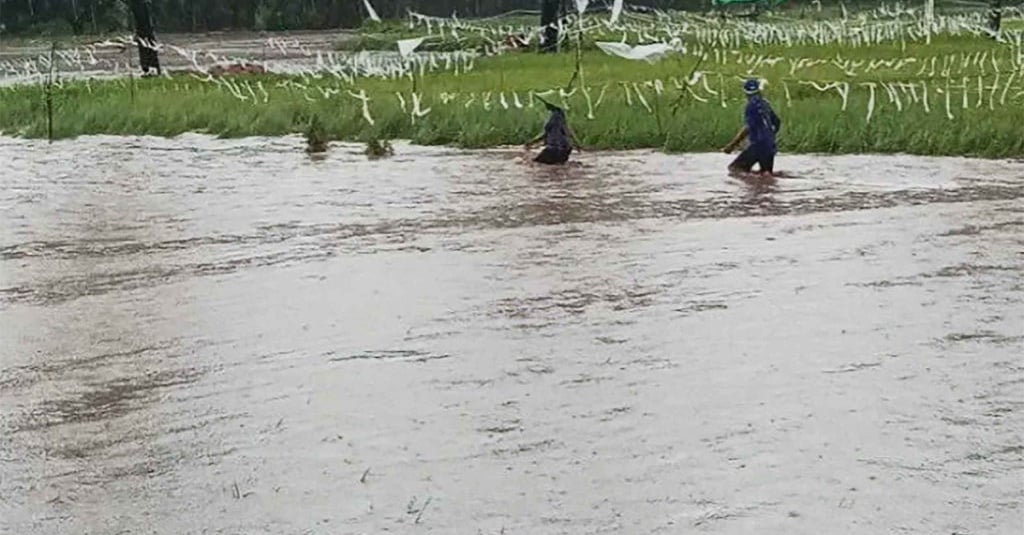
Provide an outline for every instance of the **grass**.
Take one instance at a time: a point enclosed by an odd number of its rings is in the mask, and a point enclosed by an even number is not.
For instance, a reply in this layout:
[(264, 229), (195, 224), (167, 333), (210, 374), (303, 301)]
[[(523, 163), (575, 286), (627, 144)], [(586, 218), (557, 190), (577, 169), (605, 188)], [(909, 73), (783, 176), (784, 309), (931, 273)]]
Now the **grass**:
[(483, 51), (500, 43), (504, 36), (511, 34), (529, 34), (536, 23), (536, 17), (502, 17), (483, 22), (473, 21), (452, 24), (458, 27), (454, 31), (450, 26), (443, 30), (435, 25), (418, 24), (411, 27), (407, 22), (400, 21), (366, 22), (355, 37), (346, 37), (336, 42), (334, 46), (335, 50), (351, 52), (364, 51), (395, 51), (399, 40), (428, 36), (427, 40), (420, 46), (419, 50), (441, 52), (466, 51)]
[[(804, 31), (834, 31), (847, 32), (846, 38), (855, 40), (855, 34), (885, 26), (901, 28), (903, 33), (922, 29), (921, 5), (904, 5), (917, 9), (913, 14), (906, 11), (892, 11), (896, 4), (886, 5), (890, 10), (878, 11), (878, 3), (849, 4), (846, 19), (838, 6), (827, 6), (822, 11), (807, 3), (764, 13), (756, 19), (729, 17), (718, 11), (704, 13), (686, 12), (671, 12), (658, 15), (627, 15), (613, 29), (607, 25), (608, 13), (586, 14), (583, 22), (587, 29), (584, 45), (585, 49), (594, 50), (594, 41), (618, 41), (623, 39), (632, 44), (647, 42), (652, 38), (663, 39), (694, 37), (700, 31), (724, 32), (733, 40), (744, 42), (758, 41), (756, 29), (774, 28), (790, 35)], [(519, 15), (481, 20), (442, 19), (434, 18), (366, 22), (355, 37), (347, 37), (338, 41), (334, 47), (339, 51), (394, 50), (398, 40), (429, 36), (422, 46), (423, 50), (443, 51), (492, 49), (513, 34), (529, 35), (536, 32), (537, 17)], [(988, 8), (982, 3), (970, 7), (938, 1), (936, 9), (939, 22), (968, 23), (979, 29), (988, 25)], [(1005, 7), (1002, 27), (1007, 31), (1020, 31), (1024, 26), (1020, 17), (1022, 10), (1016, 7)], [(574, 47), (575, 16), (571, 12), (566, 24), (571, 37), (563, 46)]]
[(391, 156), (395, 153), (392, 144), (387, 140), (371, 139), (367, 141), (367, 145), (364, 152), (370, 159), (377, 159)]
[(309, 121), (305, 133), (305, 137), (307, 144), (307, 152), (311, 154), (322, 153), (327, 151), (328, 141), (327, 137), (320, 122), (318, 117), (314, 115)]
[[(1024, 79), (1018, 50), (983, 37), (937, 36), (930, 45), (911, 42), (854, 47), (798, 45), (720, 50), (699, 67), (706, 77), (684, 94), (675, 85), (694, 68), (694, 56), (673, 57), (654, 64), (627, 61), (588, 51), (583, 56), (589, 97), (581, 90), (564, 99), (570, 120), (585, 146), (592, 149), (654, 148), (672, 152), (716, 150), (736, 134), (744, 102), (739, 81), (751, 75), (769, 80), (767, 95), (784, 121), (779, 149), (788, 152), (855, 153), (892, 153), (1017, 157), (1024, 155), (1020, 125), (1024, 123)], [(312, 117), (316, 117), (315, 139), (362, 141), (409, 139), (416, 143), (477, 148), (521, 144), (538, 133), (546, 117), (541, 104), (530, 98), (530, 92), (565, 87), (574, 69), (574, 54), (544, 55), (517, 53), (476, 60), (475, 68), (457, 76), (451, 72), (430, 72), (414, 77), (423, 114), (415, 114), (411, 78), (356, 78), (352, 83), (329, 75), (295, 76), (266, 75), (232, 78), (229, 86), (185, 76), (135, 80), (134, 100), (127, 80), (66, 82), (54, 88), (54, 137), (63, 138), (89, 134), (175, 135), (187, 132), (204, 132), (224, 137), (310, 133)], [(43, 87), (35, 85), (0, 88), (0, 130), (10, 134), (45, 138), (47, 125)], [(361, 100), (351, 95), (366, 91), (371, 122), (365, 117)], [(820, 91), (808, 83), (840, 83), (839, 89)], [(868, 121), (870, 89), (867, 84), (876, 84), (874, 109)], [(845, 111), (840, 93), (843, 84), (850, 84)], [(891, 86), (900, 107), (882, 83), (904, 84)], [(902, 58), (914, 58), (914, 63), (894, 64)], [(544, 98), (562, 101), (556, 93)]]

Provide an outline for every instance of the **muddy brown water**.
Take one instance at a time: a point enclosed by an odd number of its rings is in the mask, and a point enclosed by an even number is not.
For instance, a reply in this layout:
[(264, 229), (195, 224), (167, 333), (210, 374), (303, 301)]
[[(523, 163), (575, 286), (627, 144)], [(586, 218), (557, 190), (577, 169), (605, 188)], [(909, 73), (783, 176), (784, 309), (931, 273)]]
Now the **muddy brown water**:
[(188, 135), (174, 139), (92, 137), (52, 144), (0, 137), (0, 532), (13, 534), (682, 533), (1021, 533), (1024, 490), (1024, 163), (903, 156), (781, 157), (779, 166), (801, 177), (758, 188), (723, 176), (724, 155), (669, 156), (639, 152), (582, 154), (574, 167), (542, 171), (524, 164), (515, 150), (471, 152), (400, 145), (393, 159), (369, 163), (355, 146), (336, 146), (325, 160), (310, 160), (298, 139), (217, 140)]

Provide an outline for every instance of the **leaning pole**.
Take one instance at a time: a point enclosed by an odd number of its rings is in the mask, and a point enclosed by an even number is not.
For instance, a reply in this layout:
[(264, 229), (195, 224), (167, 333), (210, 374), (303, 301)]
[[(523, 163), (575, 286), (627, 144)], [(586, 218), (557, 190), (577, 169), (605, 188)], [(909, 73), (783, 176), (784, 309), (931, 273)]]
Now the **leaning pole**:
[(931, 42), (934, 23), (934, 0), (925, 0), (924, 14), (926, 29), (926, 41), (929, 45)]

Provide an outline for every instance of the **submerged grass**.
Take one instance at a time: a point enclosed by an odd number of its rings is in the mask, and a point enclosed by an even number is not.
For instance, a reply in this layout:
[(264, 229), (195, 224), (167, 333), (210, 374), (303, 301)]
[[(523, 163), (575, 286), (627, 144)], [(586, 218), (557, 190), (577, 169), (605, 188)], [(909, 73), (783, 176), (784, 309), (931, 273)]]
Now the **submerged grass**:
[(328, 140), (323, 128), (318, 117), (314, 115), (309, 121), (305, 133), (305, 137), (307, 145), (307, 152), (313, 154), (326, 152), (328, 147)]
[(370, 159), (377, 159), (391, 156), (395, 153), (393, 147), (389, 140), (369, 139), (364, 152)]
[[(853, 153), (892, 153), (1010, 157), (1024, 155), (1021, 63), (1016, 50), (981, 37), (939, 37), (929, 45), (911, 42), (852, 48), (806, 46), (723, 52), (700, 65), (706, 76), (683, 93), (675, 85), (689, 74), (696, 60), (690, 55), (653, 64), (616, 59), (599, 53), (583, 54), (588, 92), (576, 91), (563, 100), (557, 93), (544, 97), (566, 104), (571, 122), (585, 147), (596, 149), (652, 148), (675, 152), (715, 150), (727, 142), (740, 125), (744, 100), (739, 83), (747, 75), (768, 79), (767, 95), (783, 119), (780, 150), (792, 152)], [(174, 135), (194, 131), (225, 137), (308, 133), (316, 116), (316, 138), (370, 142), (374, 140), (409, 139), (416, 143), (480, 148), (523, 143), (538, 133), (547, 114), (530, 93), (565, 87), (576, 63), (573, 55), (510, 54), (476, 61), (475, 69), (457, 76), (450, 72), (416, 75), (416, 107), (411, 79), (358, 78), (352, 83), (327, 75), (307, 78), (277, 75), (250, 76), (212, 83), (189, 76), (134, 80), (134, 96), (127, 80), (65, 82), (53, 88), (54, 138), (89, 134)], [(0, 131), (34, 138), (47, 136), (44, 88), (35, 85), (0, 88)], [(870, 62), (894, 61), (914, 57), (913, 63), (866, 68)], [(822, 61), (794, 68), (799, 59)], [(363, 90), (369, 99), (365, 108), (358, 96)], [(754, 55), (778, 59), (755, 63)], [(841, 92), (848, 87), (845, 109)]]

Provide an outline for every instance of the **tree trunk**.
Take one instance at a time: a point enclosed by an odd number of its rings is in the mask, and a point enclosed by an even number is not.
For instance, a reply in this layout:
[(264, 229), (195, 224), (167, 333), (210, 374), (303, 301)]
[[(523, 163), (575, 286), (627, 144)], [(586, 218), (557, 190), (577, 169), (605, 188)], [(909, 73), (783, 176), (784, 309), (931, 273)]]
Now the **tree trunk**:
[(559, 33), (557, 25), (560, 10), (561, 0), (542, 0), (541, 13), (542, 41), (541, 39), (540, 51), (547, 53), (557, 51), (559, 37)]
[(991, 0), (990, 3), (991, 9), (989, 19), (989, 28), (993, 33), (997, 37), (1001, 29), (1002, 0)]
[(148, 74), (153, 68), (157, 74), (162, 74), (157, 51), (155, 32), (149, 10), (149, 0), (129, 0), (129, 2), (135, 25), (135, 38), (139, 51), (140, 65), (144, 74)]

